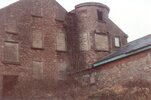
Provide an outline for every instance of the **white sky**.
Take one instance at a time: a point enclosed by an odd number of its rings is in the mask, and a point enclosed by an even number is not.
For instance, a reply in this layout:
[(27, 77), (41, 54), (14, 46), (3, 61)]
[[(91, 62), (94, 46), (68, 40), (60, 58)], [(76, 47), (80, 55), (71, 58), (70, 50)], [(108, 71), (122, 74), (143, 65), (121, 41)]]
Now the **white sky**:
[[(128, 33), (129, 39), (127, 40), (131, 41), (151, 33), (151, 11), (148, 10), (151, 10), (151, 0), (56, 0), (68, 11), (74, 9), (74, 6), (80, 3), (85, 2), (98, 2), (106, 4), (110, 9), (110, 11), (109, 15), (110, 19), (114, 21), (127, 35)], [(18, 0), (0, 0), (0, 8), (4, 7)]]

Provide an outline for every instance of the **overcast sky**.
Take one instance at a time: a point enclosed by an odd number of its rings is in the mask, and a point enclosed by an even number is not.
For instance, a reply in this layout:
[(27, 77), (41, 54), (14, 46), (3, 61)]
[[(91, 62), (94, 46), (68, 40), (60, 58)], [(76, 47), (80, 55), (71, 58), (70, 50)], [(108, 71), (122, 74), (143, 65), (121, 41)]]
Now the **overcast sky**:
[[(106, 4), (110, 9), (110, 11), (109, 15), (110, 19), (114, 21), (127, 35), (128, 33), (129, 39), (127, 40), (131, 41), (146, 35), (151, 34), (151, 0), (56, 0), (68, 11), (74, 9), (74, 6), (80, 3), (85, 2), (98, 2)], [(0, 0), (0, 8), (4, 7), (18, 0)]]

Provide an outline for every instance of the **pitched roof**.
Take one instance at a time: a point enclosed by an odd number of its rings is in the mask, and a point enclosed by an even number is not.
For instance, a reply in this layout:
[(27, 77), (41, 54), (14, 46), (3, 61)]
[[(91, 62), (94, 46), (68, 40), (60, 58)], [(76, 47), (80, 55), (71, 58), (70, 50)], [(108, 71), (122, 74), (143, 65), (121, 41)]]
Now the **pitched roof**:
[(151, 48), (151, 34), (149, 35), (148, 35), (139, 39), (133, 41), (122, 47), (118, 50), (110, 54), (101, 60), (93, 64), (92, 66), (95, 67), (108, 63), (122, 58), (129, 56), (135, 53), (135, 54)]

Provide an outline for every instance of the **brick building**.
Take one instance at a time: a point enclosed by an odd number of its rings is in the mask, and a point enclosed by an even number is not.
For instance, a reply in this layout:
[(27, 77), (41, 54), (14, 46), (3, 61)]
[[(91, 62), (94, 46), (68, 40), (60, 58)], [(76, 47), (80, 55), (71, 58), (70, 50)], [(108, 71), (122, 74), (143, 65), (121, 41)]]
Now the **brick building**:
[(151, 73), (150, 69), (151, 61), (150, 63), (151, 58), (150, 53), (151, 36), (149, 35), (135, 41), (127, 43), (127, 35), (115, 24), (108, 18), (108, 16), (110, 9), (105, 5), (100, 3), (90, 2), (77, 5), (74, 10), (68, 12), (54, 0), (21, 0), (0, 10), (0, 62), (0, 96), (1, 100), (88, 100), (116, 100), (114, 99), (135, 100), (140, 97), (143, 100), (148, 100), (150, 97), (150, 84), (151, 78), (149, 77)]

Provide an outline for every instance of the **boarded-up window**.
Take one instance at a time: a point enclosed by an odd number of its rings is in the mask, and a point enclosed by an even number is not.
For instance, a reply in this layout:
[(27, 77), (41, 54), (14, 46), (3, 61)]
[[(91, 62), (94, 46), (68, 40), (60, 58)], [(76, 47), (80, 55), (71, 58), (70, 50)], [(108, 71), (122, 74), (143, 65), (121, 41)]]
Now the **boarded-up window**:
[(98, 50), (109, 51), (109, 45), (108, 36), (106, 35), (99, 34), (95, 34), (95, 42), (96, 50)]
[(39, 49), (43, 49), (43, 35), (41, 31), (42, 30), (36, 30), (32, 32), (32, 47), (35, 48)]
[(3, 78), (3, 88), (2, 93), (4, 98), (8, 97), (8, 99), (10, 95), (11, 97), (14, 93), (15, 87), (17, 83), (18, 80), (18, 76), (14, 75), (4, 75)]
[(66, 51), (66, 37), (64, 33), (61, 32), (57, 34), (57, 51)]
[(4, 62), (8, 63), (12, 63), (15, 64), (19, 63), (19, 47), (18, 43), (12, 43), (6, 42), (4, 48)]
[(115, 47), (120, 47), (120, 38), (119, 37), (115, 37), (114, 40)]
[(11, 33), (15, 33), (16, 35), (17, 31), (17, 24), (15, 19), (11, 18), (6, 22), (5, 29), (5, 31)]
[(58, 80), (66, 80), (67, 73), (66, 70), (68, 65), (66, 61), (58, 63), (58, 71), (59, 69), (58, 73), (59, 75), (58, 76)]
[(43, 75), (43, 62), (37, 61), (33, 61), (33, 78), (36, 79), (42, 79)]
[(33, 16), (38, 17), (42, 17), (43, 15), (42, 11), (43, 13), (42, 8), (42, 2), (41, 1), (43, 0), (33, 0), (32, 5), (32, 13), (31, 11), (32, 15)]
[(84, 34), (80, 34), (79, 37), (80, 46), (80, 50), (85, 51), (86, 51), (90, 50), (90, 37), (88, 33), (82, 33)]

